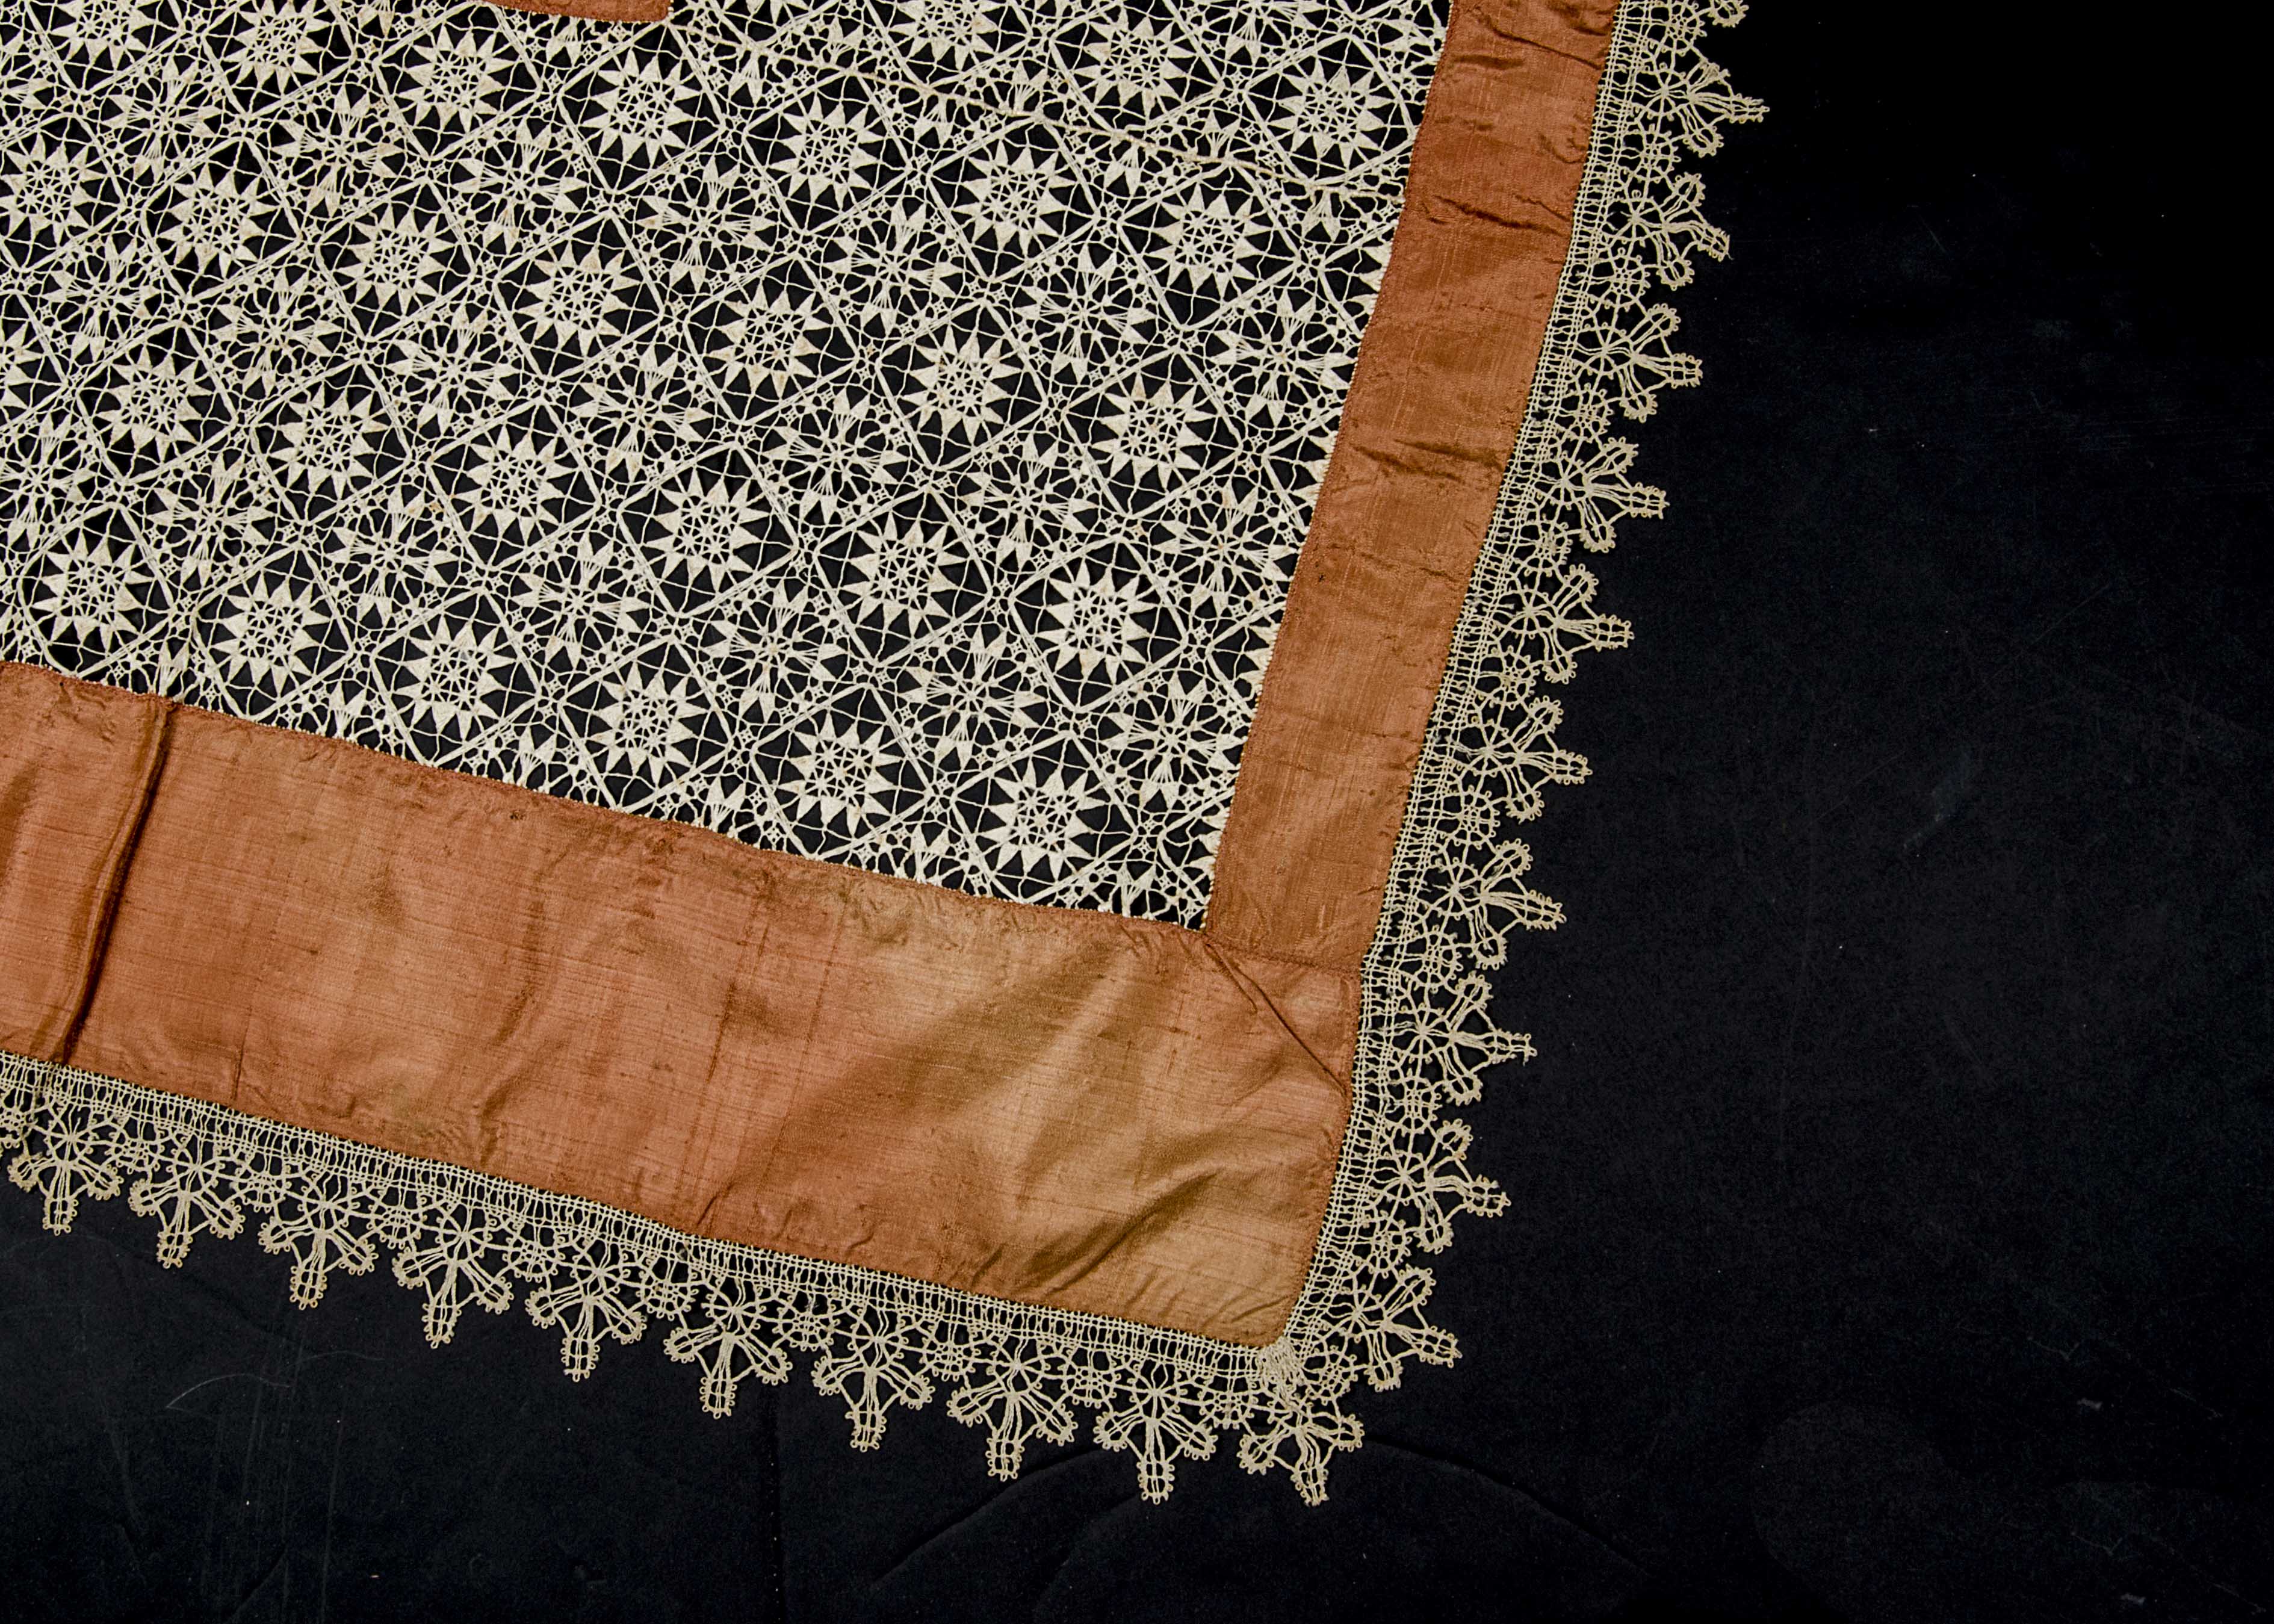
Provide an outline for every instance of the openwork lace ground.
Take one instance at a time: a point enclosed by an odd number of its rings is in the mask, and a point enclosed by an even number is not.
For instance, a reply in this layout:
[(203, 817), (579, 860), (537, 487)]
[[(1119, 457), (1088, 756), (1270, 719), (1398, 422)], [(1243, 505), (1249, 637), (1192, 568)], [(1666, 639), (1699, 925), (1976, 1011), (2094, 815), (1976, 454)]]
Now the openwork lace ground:
[(1010, 898), (1197, 923), (1257, 688), (1398, 212), (1402, 177), (1442, 32), (1433, 0), (1245, 0), (1151, 8), (1093, 0), (679, 0), (668, 27), (636, 29), (426, 0), (20, 0), (0, 16), (0, 656), (630, 812), (700, 823), (756, 845)]
[(49, 1228), (68, 1229), (81, 1200), (118, 1195), (158, 1223), (161, 1261), (179, 1264), (194, 1236), (255, 1230), (262, 1247), (291, 1258), (293, 1299), (312, 1305), (333, 1269), (367, 1273), (389, 1252), (395, 1279), (424, 1295), (427, 1337), (445, 1342), (469, 1304), (502, 1312), (517, 1289), (535, 1322), (559, 1330), (570, 1377), (589, 1373), (605, 1341), (634, 1342), (663, 1320), (666, 1354), (698, 1367), (704, 1406), (727, 1414), (743, 1380), (783, 1381), (803, 1354), (817, 1387), (847, 1402), (855, 1447), (877, 1446), (892, 1405), (921, 1406), (945, 1387), (949, 1414), (987, 1432), (990, 1470), (1013, 1477), (1029, 1442), (1071, 1443), (1087, 1410), (1096, 1443), (1134, 1455), (1144, 1496), (1164, 1497), (1179, 1459), (1208, 1458), (1230, 1430), (1248, 1470), (1284, 1470), (1306, 1500), (1324, 1498), (1329, 1459), (1362, 1437), (1344, 1401), (1359, 1380), (1392, 1387), (1408, 1361), (1451, 1362), (1456, 1342), (1425, 1317), (1433, 1276), (1413, 1256), (1447, 1245), (1455, 1213), (1499, 1213), (1506, 1197), (1465, 1165), (1470, 1133), (1445, 1109), (1474, 1100), (1490, 1067), (1532, 1053), (1528, 1041), (1489, 1022), (1486, 973), (1502, 966), (1511, 930), (1553, 927), (1561, 910), (1522, 883), (1530, 859), (1508, 826), (1537, 815), (1546, 785), (1581, 779), (1585, 763), (1554, 741), (1561, 709), (1541, 687), (1569, 680), (1578, 650), (1623, 644), (1629, 628), (1590, 608), (1594, 580), (1573, 555), (1609, 548), (1617, 520), (1661, 512), (1663, 494), (1628, 479), (1635, 449), (1610, 432), (1615, 416), (1647, 417), (1660, 388), (1695, 382), (1698, 365), (1668, 347), (1676, 319), (1652, 293), (1688, 281), (1691, 254), (1721, 255), (1727, 240), (1701, 216), (1702, 187), (1680, 164), (1718, 147), (1720, 125), (1760, 116), (1698, 49), (1706, 25), (1738, 20), (1738, 0), (1627, 0), (1618, 18), (1567, 264), (1517, 455), (1456, 637), (1367, 972), (1352, 1124), (1311, 1275), (1283, 1338), (1261, 1351), (1101, 1318), (1035, 1309), (891, 1276), (693, 1238), (617, 1211), (328, 1138), (68, 1069), (0, 1056), (0, 1144), (20, 1144), (10, 1177), (43, 1199)]

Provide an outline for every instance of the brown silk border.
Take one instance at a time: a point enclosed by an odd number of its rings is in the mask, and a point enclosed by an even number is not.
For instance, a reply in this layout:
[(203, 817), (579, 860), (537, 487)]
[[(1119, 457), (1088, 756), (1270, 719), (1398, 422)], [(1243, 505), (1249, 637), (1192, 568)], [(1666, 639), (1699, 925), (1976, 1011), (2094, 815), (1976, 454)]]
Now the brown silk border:
[(1, 667), (0, 1048), (636, 1212), (685, 1231), (899, 1273), (973, 1290), (1268, 1342), (1290, 1308), (1321, 1212), (1344, 1118), (1355, 1004), (1348, 977), (1222, 950), (1197, 933), (1146, 921), (1005, 905), (750, 847), (698, 829), (636, 818), (13, 665)]
[(1457, 619), (1523, 417), (1570, 240), (1571, 214), (1587, 156), (1595, 98), (1615, 15), (1615, 0), (1474, 0), (1455, 5), (1412, 161), (1401, 221), (1249, 735), (1215, 868), (1206, 929), (1218, 939), (1343, 968), (1359, 968), (1373, 940), (1407, 795)]
[(492, 0), (499, 7), (547, 15), (574, 16), (610, 22), (644, 23), (664, 20), (670, 10), (670, 0)]
[(1301, 1290), (1346, 1121), (1359, 979), (1438, 679), (1516, 432), (1560, 275), (1615, 4), (1485, 0), (1457, 6), (1413, 157), (1406, 203), (1246, 753), (1203, 929), (998, 902), (748, 847), (700, 830), (627, 816), (18, 666), (0, 666), (0, 1047), (636, 1212), (689, 1232), (1257, 1346), (1275, 1337)]

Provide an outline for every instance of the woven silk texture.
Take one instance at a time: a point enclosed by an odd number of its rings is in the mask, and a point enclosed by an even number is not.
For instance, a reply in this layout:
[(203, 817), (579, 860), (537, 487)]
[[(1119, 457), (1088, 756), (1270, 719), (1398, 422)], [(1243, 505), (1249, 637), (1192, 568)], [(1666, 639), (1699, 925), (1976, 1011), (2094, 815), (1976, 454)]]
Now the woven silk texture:
[(1695, 372), (1648, 294), (1721, 246), (1678, 159), (1754, 112), (1697, 53), (1703, 0), (1357, 4), (822, 0), (445, 6), (330, 0), (70, 0), (11, 7), (0, 27), (0, 1137), (52, 1227), (122, 1192), (178, 1264), (196, 1235), (252, 1233), (290, 1260), (296, 1299), (388, 1258), (440, 1342), (467, 1308), (523, 1304), (577, 1375), (658, 1320), (714, 1413), (802, 1357), (865, 1445), (942, 1386), (1006, 1476), (1034, 1438), (1130, 1449), (1151, 1497), (1224, 1431), (1315, 1499), (1331, 1452), (1358, 1441), (1344, 1393), (1453, 1347), (1421, 1314), (1449, 1212), (1501, 1207), (1442, 1109), (1527, 1046), (1482, 1015), (1507, 929), (1555, 922), (1507, 829), (1585, 765), (1552, 737), (1573, 651), (1623, 641), (1571, 555), (1660, 504), (1608, 425)]

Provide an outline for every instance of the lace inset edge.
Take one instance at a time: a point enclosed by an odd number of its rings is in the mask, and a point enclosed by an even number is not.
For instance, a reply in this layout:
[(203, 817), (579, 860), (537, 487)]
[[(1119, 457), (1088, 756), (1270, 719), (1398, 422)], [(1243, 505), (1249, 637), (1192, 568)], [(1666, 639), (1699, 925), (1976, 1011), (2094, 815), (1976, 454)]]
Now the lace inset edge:
[(0, 1054), (0, 1140), (14, 1184), (42, 1197), (46, 1228), (67, 1231), (82, 1200), (117, 1197), (157, 1224), (160, 1262), (180, 1265), (196, 1235), (237, 1236), (253, 1218), (262, 1248), (290, 1258), (292, 1300), (316, 1304), (333, 1269), (367, 1274), (388, 1251), (397, 1282), (421, 1292), (428, 1342), (446, 1342), (469, 1304), (502, 1313), (516, 1291), (537, 1325), (558, 1330), (569, 1377), (590, 1373), (605, 1341), (636, 1342), (659, 1319), (668, 1357), (697, 1366), (703, 1407), (728, 1415), (742, 1381), (784, 1382), (802, 1354), (817, 1389), (846, 1402), (855, 1448), (877, 1447), (892, 1406), (927, 1404), (944, 1386), (950, 1416), (986, 1431), (990, 1473), (1015, 1477), (1028, 1442), (1073, 1443), (1084, 1410), (1097, 1445), (1133, 1454), (1144, 1498), (1165, 1498), (1179, 1459), (1205, 1459), (1232, 1430), (1246, 1470), (1284, 1470), (1306, 1501), (1323, 1500), (1329, 1458), (1363, 1438), (1344, 1401), (1359, 1380), (1389, 1389), (1410, 1360), (1450, 1364), (1457, 1343), (1424, 1315), (1434, 1277), (1413, 1256), (1447, 1246), (1455, 1213), (1500, 1214), (1508, 1198), (1465, 1164), (1471, 1133), (1446, 1108), (1476, 1101), (1487, 1070), (1533, 1054), (1528, 1037), (1494, 1027), (1486, 1007), (1512, 929), (1553, 928), (1562, 910), (1523, 883), (1531, 855), (1506, 828), (1539, 814), (1544, 786), (1584, 778), (1585, 760), (1555, 742), (1562, 709), (1540, 687), (1570, 680), (1578, 650), (1623, 646), (1630, 628), (1592, 609), (1595, 580), (1573, 554), (1609, 550), (1618, 519), (1660, 515), (1664, 493), (1629, 480), (1636, 447), (1611, 433), (1614, 417), (1647, 417), (1660, 389), (1697, 382), (1698, 363), (1669, 347), (1677, 317), (1651, 293), (1688, 282), (1692, 254), (1722, 257), (1728, 238), (1702, 217), (1702, 184), (1681, 164), (1719, 148), (1721, 126), (1762, 115), (1698, 49), (1706, 26), (1739, 21), (1743, 0), (1625, 0), (1615, 28), (1565, 263), (1524, 425), (1458, 625), (1417, 771), (1365, 981), (1350, 1125), (1306, 1286), (1280, 1340), (1261, 1350), (1111, 1319), (1042, 1309), (878, 1273), (690, 1237), (625, 1213), (50, 1064)]

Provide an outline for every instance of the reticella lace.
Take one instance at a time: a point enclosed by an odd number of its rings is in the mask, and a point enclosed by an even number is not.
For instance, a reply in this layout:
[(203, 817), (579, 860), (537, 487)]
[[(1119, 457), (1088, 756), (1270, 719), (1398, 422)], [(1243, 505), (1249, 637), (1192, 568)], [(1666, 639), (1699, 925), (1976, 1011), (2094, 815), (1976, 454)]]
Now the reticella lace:
[(1266, 0), (1126, 18), (1119, 0), (871, 4), (866, 0), (681, 0), (667, 27), (644, 30), (478, 7), (356, 5), (353, 0), (32, 0), (0, 27), (0, 225), (5, 225), (0, 387), (22, 428), (0, 447), (0, 656), (822, 859), (1011, 898), (1198, 923), (1245, 733), (1397, 214), (1406, 161), (1443, 32), (1427, 0), (1329, 8)]

